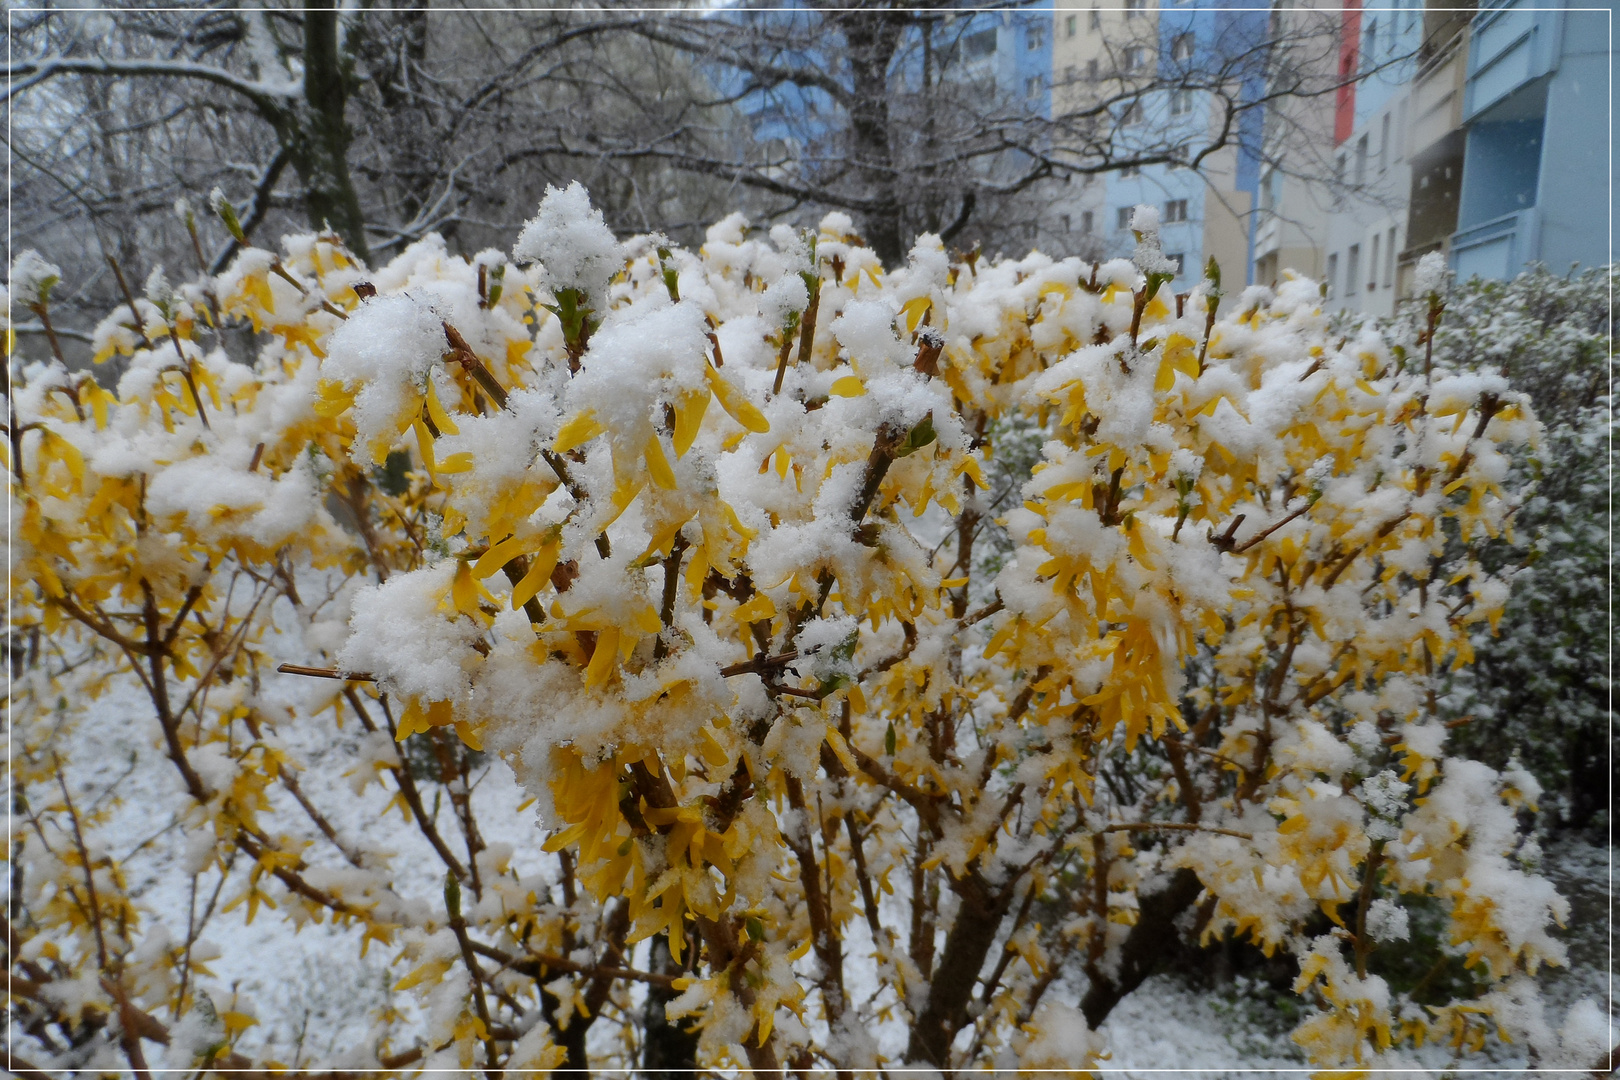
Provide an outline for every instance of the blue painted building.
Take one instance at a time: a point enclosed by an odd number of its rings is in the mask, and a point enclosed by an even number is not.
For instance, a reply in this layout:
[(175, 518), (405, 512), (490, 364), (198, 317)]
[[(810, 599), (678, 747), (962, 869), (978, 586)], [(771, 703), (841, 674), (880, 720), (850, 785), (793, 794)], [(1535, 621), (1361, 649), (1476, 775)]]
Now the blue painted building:
[[(1027, 0), (1005, 10), (966, 10), (936, 26), (929, 36), (928, 49), (936, 54), (935, 70), (946, 79), (993, 85), (995, 94), (1002, 100), (1019, 101), (1029, 110), (1043, 116), (1051, 115), (1051, 89), (1050, 80), (1053, 32), (1053, 0)], [(921, 69), (925, 50), (922, 34), (914, 32), (908, 37), (902, 62), (908, 79), (915, 80)]]
[(1340, 73), (1362, 73), (1362, 79), (1340, 89), (1336, 100), (1333, 157), (1335, 181), (1325, 239), (1326, 257), (1322, 272), (1331, 306), (1373, 315), (1393, 315), (1400, 292), (1401, 254), (1411, 243), (1408, 209), (1413, 176), (1413, 131), (1412, 84), (1427, 31), (1422, 0), (1393, 0), (1375, 7), (1348, 4), (1341, 13)]
[[(789, 80), (744, 92), (749, 80), (744, 72), (722, 64), (709, 67), (710, 77), (724, 96), (742, 95), (736, 102), (737, 108), (749, 120), (756, 142), (775, 143), (799, 152), (841, 124), (835, 99), (809, 79), (798, 81)], [(741, 22), (745, 20), (765, 22), (770, 33), (782, 40), (814, 41), (821, 14), (792, 3), (777, 9), (738, 9), (721, 13), (715, 17)], [(827, 70), (834, 59), (816, 49), (786, 49), (774, 58), (778, 67), (791, 71), (818, 72)]]
[(1611, 257), (1611, 102), (1613, 69), (1610, 10), (1575, 10), (1544, 0), (1509, 0), (1483, 7), (1473, 18), (1463, 104), (1466, 138), (1456, 233), (1451, 238), (1451, 262), (1459, 276), (1512, 277), (1533, 261), (1557, 270), (1608, 263)]
[[(1039, 116), (1051, 116), (1052, 0), (1026, 0), (1001, 10), (974, 10), (963, 0), (961, 10), (944, 9), (932, 21), (916, 21), (905, 30), (888, 72), (891, 89), (904, 93), (948, 82), (968, 91), (966, 97), (993, 113), (1009, 107)], [(819, 166), (836, 175), (846, 171), (838, 141), (851, 119), (838, 100), (815, 84), (828, 73), (848, 86), (849, 73), (842, 54), (845, 44), (822, 13), (789, 0), (789, 6), (776, 9), (738, 9), (720, 13), (717, 18), (772, 20), (785, 36), (806, 43), (804, 48), (771, 56), (775, 68), (807, 73), (803, 80), (786, 79), (742, 94), (748, 76), (734, 69), (717, 68), (711, 77), (721, 92), (738, 96), (737, 108), (749, 121), (755, 141), (766, 144), (779, 160), (797, 163), (813, 182)], [(986, 159), (983, 168), (1017, 170), (1018, 161)], [(1033, 218), (1015, 226), (1035, 240)]]
[[(1263, 113), (1255, 108), (1241, 113), (1236, 138), (1231, 146), (1204, 161), (1202, 172), (1176, 165), (1150, 165), (1134, 171), (1109, 174), (1106, 184), (1104, 218), (1109, 231), (1108, 254), (1128, 257), (1135, 244), (1128, 227), (1131, 211), (1139, 202), (1159, 207), (1162, 249), (1183, 267), (1172, 287), (1186, 290), (1201, 277), (1206, 259), (1215, 256), (1229, 285), (1249, 280), (1252, 274), (1253, 210), (1259, 193)], [(1233, 65), (1243, 98), (1258, 99), (1265, 85), (1258, 46), (1265, 40), (1270, 13), (1240, 0), (1185, 0), (1158, 8), (1155, 61), (1161, 79), (1178, 71), (1213, 72)], [(1114, 138), (1115, 156), (1125, 156), (1135, 149), (1163, 145), (1167, 134), (1179, 144), (1197, 148), (1220, 121), (1208, 92), (1162, 89), (1147, 92), (1123, 121)]]

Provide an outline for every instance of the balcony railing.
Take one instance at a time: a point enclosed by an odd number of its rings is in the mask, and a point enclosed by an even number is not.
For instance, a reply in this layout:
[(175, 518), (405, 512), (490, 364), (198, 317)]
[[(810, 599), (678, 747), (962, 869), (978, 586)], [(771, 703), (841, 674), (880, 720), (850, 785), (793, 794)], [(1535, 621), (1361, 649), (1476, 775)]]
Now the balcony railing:
[(1451, 240), (1451, 263), (1459, 278), (1465, 279), (1476, 275), (1493, 279), (1506, 279), (1517, 275), (1525, 265), (1537, 256), (1539, 217), (1535, 206), (1487, 221), (1454, 234)]
[(1558, 47), (1562, 34), (1562, 9), (1536, 7), (1528, 0), (1504, 0), (1478, 12), (1472, 21), (1469, 69), (1465, 93), (1465, 116), (1472, 117), (1493, 105), (1527, 83), (1555, 69), (1558, 63)]
[(1422, 83), (1431, 72), (1442, 65), (1454, 55), (1467, 38), (1467, 25), (1463, 26), (1445, 43), (1436, 47), (1425, 41), (1418, 53), (1419, 65), (1414, 77), (1414, 83)]
[(1465, 82), (1468, 34), (1465, 27), (1423, 64), (1412, 84), (1412, 122), (1409, 129), (1409, 152), (1419, 154), (1459, 125), (1462, 119), (1462, 101)]

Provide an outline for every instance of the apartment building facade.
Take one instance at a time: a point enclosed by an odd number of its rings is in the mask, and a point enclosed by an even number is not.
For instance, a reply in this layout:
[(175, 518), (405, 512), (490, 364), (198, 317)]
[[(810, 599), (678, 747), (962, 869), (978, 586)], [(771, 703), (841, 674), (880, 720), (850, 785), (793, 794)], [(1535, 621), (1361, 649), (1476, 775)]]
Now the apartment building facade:
[[(1253, 219), (1253, 282), (1272, 286), (1289, 270), (1319, 280), (1325, 280), (1328, 228), (1337, 193), (1320, 179), (1333, 174), (1336, 126), (1344, 120), (1343, 94), (1319, 93), (1273, 100), (1265, 109), (1258, 197)], [(1289, 62), (1303, 80), (1321, 88), (1337, 81), (1341, 60), (1342, 15), (1335, 0), (1298, 0), (1287, 7), (1273, 8), (1271, 28), (1274, 39), (1285, 38), (1293, 43)]]
[[(1444, 254), (1459, 277), (1510, 278), (1537, 261), (1559, 271), (1609, 262), (1612, 185), (1611, 98), (1616, 81), (1609, 10), (1567, 8), (1551, 0), (1503, 0), (1476, 8), (1439, 2), (1360, 7), (1352, 1), (1340, 10), (1339, 88), (1330, 133), (1317, 136), (1332, 147), (1334, 183), (1307, 183), (1281, 170), (1263, 177), (1256, 226), (1256, 279), (1271, 282), (1288, 267), (1324, 280), (1332, 307), (1384, 315), (1410, 293), (1417, 262), (1432, 251)], [(1266, 161), (1310, 151), (1309, 142), (1286, 149), (1268, 136)], [(1297, 138), (1303, 125), (1292, 124), (1287, 134)]]
[(1400, 252), (1406, 248), (1412, 172), (1407, 133), (1411, 122), (1411, 86), (1416, 57), (1425, 33), (1423, 0), (1398, 0), (1385, 6), (1364, 8), (1347, 3), (1341, 15), (1340, 72), (1347, 80), (1336, 95), (1333, 200), (1327, 227), (1323, 276), (1330, 300), (1336, 307), (1376, 315), (1393, 315), (1398, 295), (1397, 274)]
[[(1194, 0), (1157, 4), (1150, 0), (1123, 0), (1123, 6), (1077, 5), (1055, 7), (1054, 76), (1057, 108), (1070, 108), (1106, 97), (1123, 97), (1111, 115), (1113, 156), (1122, 159), (1168, 146), (1186, 147), (1188, 155), (1207, 142), (1226, 120), (1214, 93), (1176, 86), (1181, 72), (1230, 71), (1236, 96), (1259, 94), (1258, 64), (1250, 65), (1266, 32), (1266, 12), (1245, 8), (1235, 0)], [(1064, 215), (1088, 237), (1094, 257), (1129, 257), (1135, 244), (1129, 225), (1135, 206), (1145, 203), (1159, 208), (1162, 250), (1181, 267), (1172, 287), (1186, 290), (1202, 276), (1207, 259), (1216, 258), (1229, 284), (1247, 280), (1251, 263), (1251, 214), (1259, 187), (1260, 116), (1257, 110), (1240, 113), (1236, 136), (1194, 170), (1177, 161), (1111, 170), (1092, 182), (1076, 185), (1064, 202)]]
[(1405, 245), (1397, 259), (1396, 298), (1409, 297), (1417, 263), (1425, 256), (1436, 251), (1450, 258), (1452, 233), (1456, 232), (1466, 136), (1462, 125), (1465, 83), (1473, 9), (1441, 8), (1431, 4), (1424, 14), (1425, 33), (1407, 91), (1409, 123), (1406, 140), (1410, 174)]
[(1462, 106), (1465, 140), (1456, 232), (1450, 238), (1450, 262), (1460, 276), (1508, 277), (1520, 272), (1528, 262), (1542, 262), (1555, 271), (1610, 262), (1611, 156), (1611, 100), (1614, 65), (1610, 37), (1611, 12), (1564, 7), (1547, 0), (1508, 0), (1481, 9), (1472, 20)]
[[(1057, 115), (1074, 115), (1091, 106), (1101, 94), (1124, 85), (1124, 81), (1149, 78), (1156, 58), (1157, 8), (1143, 0), (1058, 1), (1054, 7), (1051, 62), (1052, 108)], [(1055, 194), (1043, 231), (1043, 249), (1057, 255), (1076, 254), (1093, 261), (1109, 256), (1113, 234), (1108, 215), (1108, 173), (1075, 175)]]

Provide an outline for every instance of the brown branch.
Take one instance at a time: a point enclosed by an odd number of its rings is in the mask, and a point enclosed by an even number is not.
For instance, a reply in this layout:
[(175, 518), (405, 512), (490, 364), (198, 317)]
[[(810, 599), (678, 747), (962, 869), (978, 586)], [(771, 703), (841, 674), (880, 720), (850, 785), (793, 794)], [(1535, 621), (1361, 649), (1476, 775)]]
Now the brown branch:
[[(1487, 393), (1480, 398), (1480, 416), (1475, 429), (1469, 440), (1469, 444), (1482, 437), (1491, 420), (1504, 404), (1495, 394)], [(1460, 478), (1473, 459), (1472, 447), (1466, 448), (1447, 477), (1443, 487), (1447, 486)]]
[(1385, 523), (1377, 530), (1373, 539), (1347, 553), (1332, 569), (1320, 587), (1325, 591), (1331, 587), (1344, 570), (1352, 563), (1355, 558), (1374, 543), (1386, 537), (1412, 514), (1410, 510)]
[(491, 1029), (492, 1024), (485, 993), (485, 977), (468, 936), (466, 924), (459, 907), (459, 887), (453, 878), (446, 885), (446, 894), (450, 927), (459, 945), (463, 960), (472, 978), (474, 1004), (479, 1019), (483, 1024), (486, 1055), (486, 1070), (494, 1070), (497, 1063), (497, 1049)]
[(1301, 516), (1310, 509), (1311, 503), (1307, 501), (1305, 505), (1291, 512), (1273, 525), (1232, 549), (1232, 553), (1239, 554), (1248, 550), (1261, 542), (1279, 529)]
[(450, 346), (450, 359), (459, 364), (495, 402), (502, 409), (508, 409), (508, 395), (473, 351), (464, 338), (452, 325), (445, 321), (442, 325), (445, 336)]
[(1141, 823), (1118, 823), (1106, 826), (1099, 831), (1106, 833), (1160, 830), (1168, 830), (1212, 833), (1253, 840), (1253, 835), (1249, 833), (1193, 823), (1169, 822), (1143, 822)]
[[(468, 872), (450, 850), (432, 819), (427, 813), (414, 779), (407, 764), (403, 762), (390, 767), (400, 788), (400, 792), (420, 830), (446, 866), (460, 879), (466, 879)], [(342, 691), (367, 731), (377, 731), (376, 726), (352, 686)], [(387, 702), (384, 698), (380, 703), (384, 711), (388, 735), (395, 738), (396, 730)]]
[(881, 925), (874, 891), (867, 868), (863, 848), (862, 839), (853, 818), (853, 814), (846, 813), (844, 819), (851, 846), (852, 857), (864, 906), (865, 914), (874, 942), (881, 941)]
[[(171, 646), (181, 630), (185, 619), (203, 593), (205, 588), (202, 583), (191, 587), (187, 592), (181, 607), (162, 638), (162, 643), (164, 648)], [(205, 565), (202, 572), (207, 575), (211, 568)]]
[(900, 779), (851, 741), (848, 746), (859, 767), (871, 778), (898, 795), (916, 810), (926, 823), (937, 830), (939, 818), (939, 803), (944, 796), (930, 795), (921, 791)]
[(782, 653), (772, 656), (759, 657), (722, 668), (719, 674), (727, 678), (750, 673), (763, 673), (787, 666), (799, 658), (798, 650), (788, 650)]
[(146, 650), (145, 646), (119, 633), (104, 616), (99, 620), (81, 608), (65, 595), (60, 597), (48, 597), (47, 602), (57, 606), (75, 620), (81, 623), (102, 637), (132, 654), (143, 654)]
[(287, 663), (279, 664), (276, 670), (281, 673), (336, 680), (343, 680), (355, 682), (375, 682), (376, 678), (373, 674), (365, 672), (346, 672), (331, 668), (323, 668)]
[(1357, 974), (1361, 978), (1366, 978), (1366, 961), (1372, 945), (1366, 933), (1366, 920), (1375, 887), (1377, 872), (1382, 860), (1384, 843), (1375, 840), (1364, 867), (1354, 932), (1355, 936), (1354, 946)]
[(542, 977), (545, 970), (602, 978), (635, 981), (670, 988), (680, 976), (669, 975), (623, 967), (607, 967), (573, 961), (561, 956), (531, 952), (519, 958), (498, 948), (471, 940), (471, 948), (476, 953), (501, 964), (502, 968), (535, 978)]
[(133, 294), (116, 259), (110, 254), (105, 257), (113, 271), (118, 284), (134, 319), (133, 329), (140, 337), (145, 348), (151, 349), (153, 343), (145, 332), (143, 320), (138, 308)]
[(98, 963), (101, 970), (109, 970), (108, 956), (103, 927), (103, 921), (93, 875), (93, 866), (82, 833), (79, 818), (68, 790), (60, 763), (57, 762), (56, 777), (69, 817), (76, 849), (80, 857), (90, 909), (89, 913), (96, 941)]
[(821, 965), (818, 979), (829, 1024), (836, 1024), (844, 1012), (846, 996), (844, 983), (841, 939), (831, 913), (831, 896), (823, 889), (809, 826), (809, 814), (800, 780), (789, 774), (786, 785), (790, 805), (796, 812), (797, 828), (784, 831), (783, 838), (798, 862), (800, 879), (811, 928), (812, 946)]

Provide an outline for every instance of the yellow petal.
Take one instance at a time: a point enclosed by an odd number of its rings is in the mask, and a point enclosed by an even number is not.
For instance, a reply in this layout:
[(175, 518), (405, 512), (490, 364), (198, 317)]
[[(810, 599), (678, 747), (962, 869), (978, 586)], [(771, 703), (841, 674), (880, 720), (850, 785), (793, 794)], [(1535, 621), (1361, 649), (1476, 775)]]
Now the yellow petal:
[(512, 559), (522, 553), (523, 542), (515, 536), (511, 536), (489, 547), (472, 566), (472, 576), (476, 579), (481, 580), (490, 576)]
[(318, 387), (318, 396), (314, 406), (314, 411), (317, 416), (328, 419), (337, 417), (352, 406), (355, 394), (345, 388), (344, 384), (333, 381), (322, 381)]
[(52, 435), (49, 440), (55, 451), (57, 458), (63, 462), (76, 482), (82, 484), (85, 468), (83, 456), (76, 446), (64, 438)]
[(757, 433), (767, 432), (770, 426), (763, 414), (711, 366), (706, 366), (706, 376), (723, 409), (744, 428)]
[(452, 601), (456, 610), (465, 614), (476, 617), (479, 613), (478, 605), (479, 587), (473, 575), (471, 565), (464, 561), (458, 563), (452, 585)]
[(618, 649), (619, 631), (615, 628), (608, 628), (598, 632), (595, 648), (585, 674), (585, 684), (587, 688), (598, 686), (606, 682), (614, 669), (614, 662)]
[(931, 298), (927, 296), (922, 296), (909, 301), (903, 306), (902, 310), (906, 318), (906, 324), (908, 332), (915, 332), (923, 317), (932, 304)]
[(666, 490), (676, 490), (676, 479), (656, 433), (652, 433), (648, 438), (643, 449), (649, 474), (654, 484)]
[(691, 446), (699, 432), (711, 395), (706, 389), (683, 392), (679, 397), (675, 406), (675, 425), (673, 443), (677, 459), (681, 458)]
[(518, 610), (539, 592), (549, 580), (559, 558), (560, 546), (556, 544), (549, 544), (531, 557), (530, 568), (514, 588), (512, 596), (512, 608)]
[(436, 474), (437, 468), (434, 453), (434, 441), (425, 424), (419, 419), (413, 422), (413, 427), (417, 436), (420, 451), (423, 458), (425, 468), (431, 474)]
[(117, 400), (92, 381), (87, 381), (85, 385), (91, 406), (97, 429), (105, 429), (107, 425), (109, 401)]
[(459, 429), (441, 403), (437, 395), (433, 380), (430, 377), (427, 381), (426, 396), (426, 405), (429, 416), (442, 435), (454, 435), (459, 434)]
[(577, 415), (562, 426), (552, 450), (557, 453), (564, 453), (579, 446), (603, 433), (607, 429), (595, 417), (591, 411), (588, 410)]
[(829, 391), (831, 395), (836, 396), (850, 398), (861, 396), (865, 393), (865, 386), (857, 376), (844, 376), (834, 382)]

